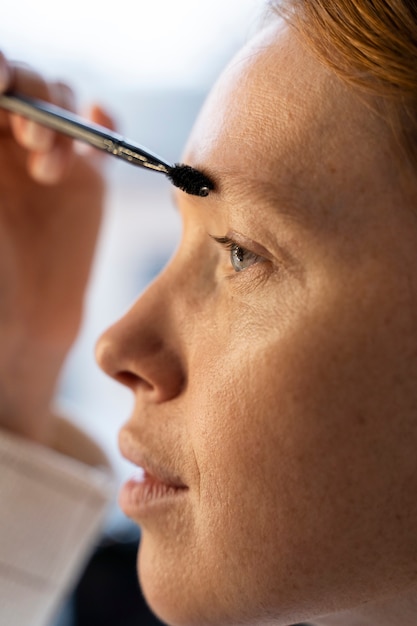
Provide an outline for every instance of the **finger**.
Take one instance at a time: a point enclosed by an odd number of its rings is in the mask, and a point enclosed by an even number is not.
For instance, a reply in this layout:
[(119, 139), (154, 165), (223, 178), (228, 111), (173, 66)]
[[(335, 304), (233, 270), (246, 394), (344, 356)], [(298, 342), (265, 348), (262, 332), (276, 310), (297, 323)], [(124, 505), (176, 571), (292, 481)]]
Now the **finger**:
[[(85, 118), (94, 123), (113, 131), (116, 131), (116, 124), (114, 119), (107, 111), (97, 104), (95, 104), (86, 109)], [(77, 152), (82, 155), (87, 156), (100, 166), (102, 162), (108, 155), (107, 153), (91, 147), (86, 144), (79, 144), (77, 147)]]
[[(20, 63), (8, 61), (4, 54), (0, 52), (0, 93), (9, 90), (23, 93), (30, 96), (39, 98), (48, 99), (49, 95), (48, 85), (44, 79), (27, 65)], [(26, 128), (26, 121), (21, 117), (19, 122), (15, 120), (18, 116), (0, 110), (0, 129), (9, 128), (9, 123), (11, 123), (11, 128), (16, 140), (23, 146), (30, 149), (33, 147), (33, 141), (41, 141), (42, 145), (47, 146), (51, 139), (51, 130), (43, 134), (40, 130), (35, 128), (32, 123)]]
[[(54, 184), (60, 181), (68, 172), (72, 164), (74, 157), (74, 141), (62, 133), (54, 133), (54, 138), (53, 145), (43, 155), (38, 155), (34, 156), (28, 161), (31, 174), (35, 177), (37, 181), (46, 184)], [(50, 99), (56, 104), (66, 110), (76, 112), (76, 101), (74, 92), (69, 86), (59, 81), (49, 84)]]
[(88, 112), (88, 116), (91, 121), (95, 123), (103, 126), (111, 130), (116, 131), (116, 123), (113, 117), (105, 110), (100, 106), (95, 104), (90, 107)]
[[(64, 178), (70, 169), (74, 159), (73, 140), (62, 133), (53, 133), (53, 144), (46, 150), (38, 149), (35, 154), (31, 155), (28, 160), (28, 167), (31, 174), (38, 182), (49, 185), (57, 183)], [(49, 84), (50, 99), (56, 104), (64, 109), (75, 112), (76, 108), (76, 104), (74, 92), (65, 84), (61, 82), (57, 82)]]
[(3, 57), (6, 61), (9, 78), (7, 85), (7, 90), (25, 94), (32, 97), (46, 100), (50, 100), (50, 93), (48, 83), (41, 75), (26, 64), (19, 62), (7, 60), (3, 54)]
[(17, 142), (24, 148), (31, 151), (36, 151), (45, 152), (49, 150), (53, 147), (55, 139), (55, 134), (52, 130), (17, 115), (10, 115), (10, 122), (13, 134)]
[[(71, 112), (76, 112), (77, 107), (75, 95), (72, 89), (64, 83), (60, 82), (56, 82), (51, 85), (51, 93), (56, 104), (62, 108)], [(60, 147), (66, 156), (63, 158), (69, 163), (72, 157), (74, 142), (71, 138), (61, 133), (56, 133), (54, 147)]]
[(28, 156), (28, 170), (34, 180), (45, 185), (52, 185), (58, 183), (65, 175), (69, 168), (71, 160), (71, 153), (62, 149), (62, 146), (58, 144), (47, 152), (31, 152)]
[[(13, 63), (10, 67), (12, 77), (10, 82), (11, 88), (19, 92), (55, 103), (69, 110), (75, 110), (75, 100), (73, 92), (64, 83), (47, 83), (41, 76), (26, 65), (19, 63)], [(10, 120), (12, 131), (16, 140), (20, 145), (28, 150), (40, 152), (46, 152), (54, 148), (56, 141), (61, 142), (61, 135), (44, 126), (17, 115), (11, 115)], [(65, 149), (71, 150), (71, 143), (67, 138)]]
[(51, 100), (63, 108), (67, 110), (75, 113), (77, 109), (77, 104), (75, 94), (73, 90), (65, 83), (61, 81), (57, 81), (49, 84), (49, 88)]
[[(66, 137), (34, 122), (17, 115), (0, 112), (0, 125), (10, 128), (17, 142), (29, 152), (27, 160), (29, 174), (39, 182), (50, 184), (57, 182), (63, 177), (70, 166), (73, 155), (72, 141)], [(6, 57), (1, 53), (0, 60), (0, 88), (8, 89), (51, 102), (70, 110), (75, 110), (75, 100), (72, 91), (62, 83), (48, 84), (42, 76), (25, 64), (7, 61)], [(3, 66), (3, 79), (1, 74)]]
[[(73, 148), (73, 140), (62, 134), (49, 131), (48, 138), (44, 130), (47, 130), (36, 124), (32, 124), (35, 128), (35, 141), (32, 143), (29, 142), (25, 145), (32, 150), (28, 157), (28, 169), (30, 174), (37, 182), (48, 185), (56, 184), (65, 177), (71, 166), (74, 157)], [(76, 107), (74, 93), (68, 86), (60, 82), (49, 84), (49, 94), (48, 99), (66, 110), (74, 111)], [(36, 138), (43, 138), (40, 143), (36, 145)], [(33, 132), (30, 125), (28, 131)]]
[[(27, 119), (17, 115), (12, 114), (7, 116), (3, 117), (3, 125), (10, 122), (10, 126), (13, 134), (17, 142), (23, 147), (29, 150), (39, 149), (42, 150), (48, 150), (53, 143), (54, 136), (54, 132)], [(46, 100), (50, 100), (50, 91), (46, 80), (28, 66), (21, 63), (9, 62), (8, 66), (10, 75), (9, 86), (10, 90), (34, 97)]]
[[(10, 118), (11, 127), (16, 140), (23, 148), (40, 152), (46, 152), (53, 148), (56, 138), (56, 133), (49, 128), (20, 116), (21, 115), (11, 115)], [(53, 102), (69, 110), (74, 110), (75, 102), (74, 94), (71, 89), (62, 83), (53, 83), (49, 85), (28, 68), (24, 66), (20, 66), (19, 76), (16, 82), (22, 85), (25, 84), (26, 89), (32, 89), (45, 94), (45, 100)], [(42, 84), (39, 84), (38, 79), (42, 80)]]

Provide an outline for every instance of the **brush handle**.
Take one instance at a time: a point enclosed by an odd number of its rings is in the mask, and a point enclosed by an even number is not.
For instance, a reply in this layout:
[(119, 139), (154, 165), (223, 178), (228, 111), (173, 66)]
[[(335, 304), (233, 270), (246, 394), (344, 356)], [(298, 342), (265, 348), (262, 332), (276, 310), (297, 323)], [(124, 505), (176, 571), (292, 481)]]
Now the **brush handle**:
[(42, 125), (99, 149), (138, 166), (162, 172), (166, 174), (171, 170), (172, 165), (138, 144), (126, 141), (122, 136), (96, 124), (88, 122), (76, 115), (55, 105), (43, 101), (18, 94), (1, 94), (0, 99), (0, 107), (14, 113), (22, 116)]

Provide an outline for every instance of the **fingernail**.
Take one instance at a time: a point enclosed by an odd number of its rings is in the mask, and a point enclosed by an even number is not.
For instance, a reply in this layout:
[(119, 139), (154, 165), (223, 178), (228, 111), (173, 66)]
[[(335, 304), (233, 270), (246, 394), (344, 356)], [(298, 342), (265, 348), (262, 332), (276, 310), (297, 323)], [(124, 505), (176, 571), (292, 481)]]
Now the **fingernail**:
[(28, 149), (36, 150), (41, 152), (49, 150), (53, 144), (54, 134), (50, 129), (43, 127), (32, 121), (27, 121), (23, 130), (23, 137), (25, 145)]
[(38, 154), (32, 165), (31, 172), (34, 179), (43, 184), (52, 184), (57, 182), (61, 178), (63, 167), (63, 154), (61, 148), (55, 148), (54, 150), (42, 154)]
[(9, 72), (7, 64), (4, 56), (1, 52), (0, 55), (0, 91), (4, 91), (8, 86), (9, 78)]

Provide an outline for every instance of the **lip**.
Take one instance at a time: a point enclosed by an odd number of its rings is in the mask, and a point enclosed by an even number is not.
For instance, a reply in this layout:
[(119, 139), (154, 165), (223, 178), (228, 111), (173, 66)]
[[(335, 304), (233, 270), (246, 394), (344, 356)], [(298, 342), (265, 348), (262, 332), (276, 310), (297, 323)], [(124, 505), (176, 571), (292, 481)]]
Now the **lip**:
[(182, 498), (189, 489), (186, 487), (180, 487), (170, 484), (162, 482), (144, 471), (141, 477), (135, 475), (124, 484), (119, 493), (119, 506), (126, 515), (134, 520), (141, 521), (150, 516), (159, 513), (164, 509), (170, 508)]
[(161, 513), (163, 509), (169, 508), (187, 493), (188, 488), (173, 470), (155, 460), (151, 455), (128, 443), (129, 436), (125, 437), (126, 433), (121, 433), (120, 442), (120, 451), (125, 458), (137, 467), (131, 478), (121, 487), (118, 500), (120, 507), (125, 514), (136, 521), (141, 521), (146, 518), (157, 513)]

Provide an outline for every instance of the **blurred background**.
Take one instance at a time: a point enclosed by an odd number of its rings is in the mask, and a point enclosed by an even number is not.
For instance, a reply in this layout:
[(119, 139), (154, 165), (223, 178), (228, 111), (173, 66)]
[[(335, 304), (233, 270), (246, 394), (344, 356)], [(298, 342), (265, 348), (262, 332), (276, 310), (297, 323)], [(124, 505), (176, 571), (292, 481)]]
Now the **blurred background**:
[[(74, 0), (65, 4), (48, 0), (3, 0), (0, 24), (0, 47), (10, 58), (22, 60), (38, 68), (50, 78), (64, 80), (75, 88), (81, 111), (98, 101), (115, 117), (119, 132), (173, 162), (180, 160), (183, 146), (206, 94), (225, 64), (256, 29), (265, 4), (263, 0), (159, 0), (154, 2), (139, 0)], [(113, 463), (119, 485), (133, 470), (121, 460), (116, 443), (118, 430), (129, 414), (132, 402), (130, 394), (102, 374), (95, 364), (93, 354), (95, 341), (102, 331), (123, 313), (167, 261), (176, 245), (180, 229), (178, 218), (171, 205), (169, 185), (163, 176), (108, 159), (107, 167), (109, 186), (105, 218), (86, 302), (85, 320), (81, 333), (63, 372), (58, 399), (65, 411), (103, 446)], [(54, 623), (60, 626), (99, 626), (155, 623), (142, 604), (138, 594), (135, 567), (138, 532), (113, 505), (106, 524), (105, 534), (86, 569), (83, 579)]]

